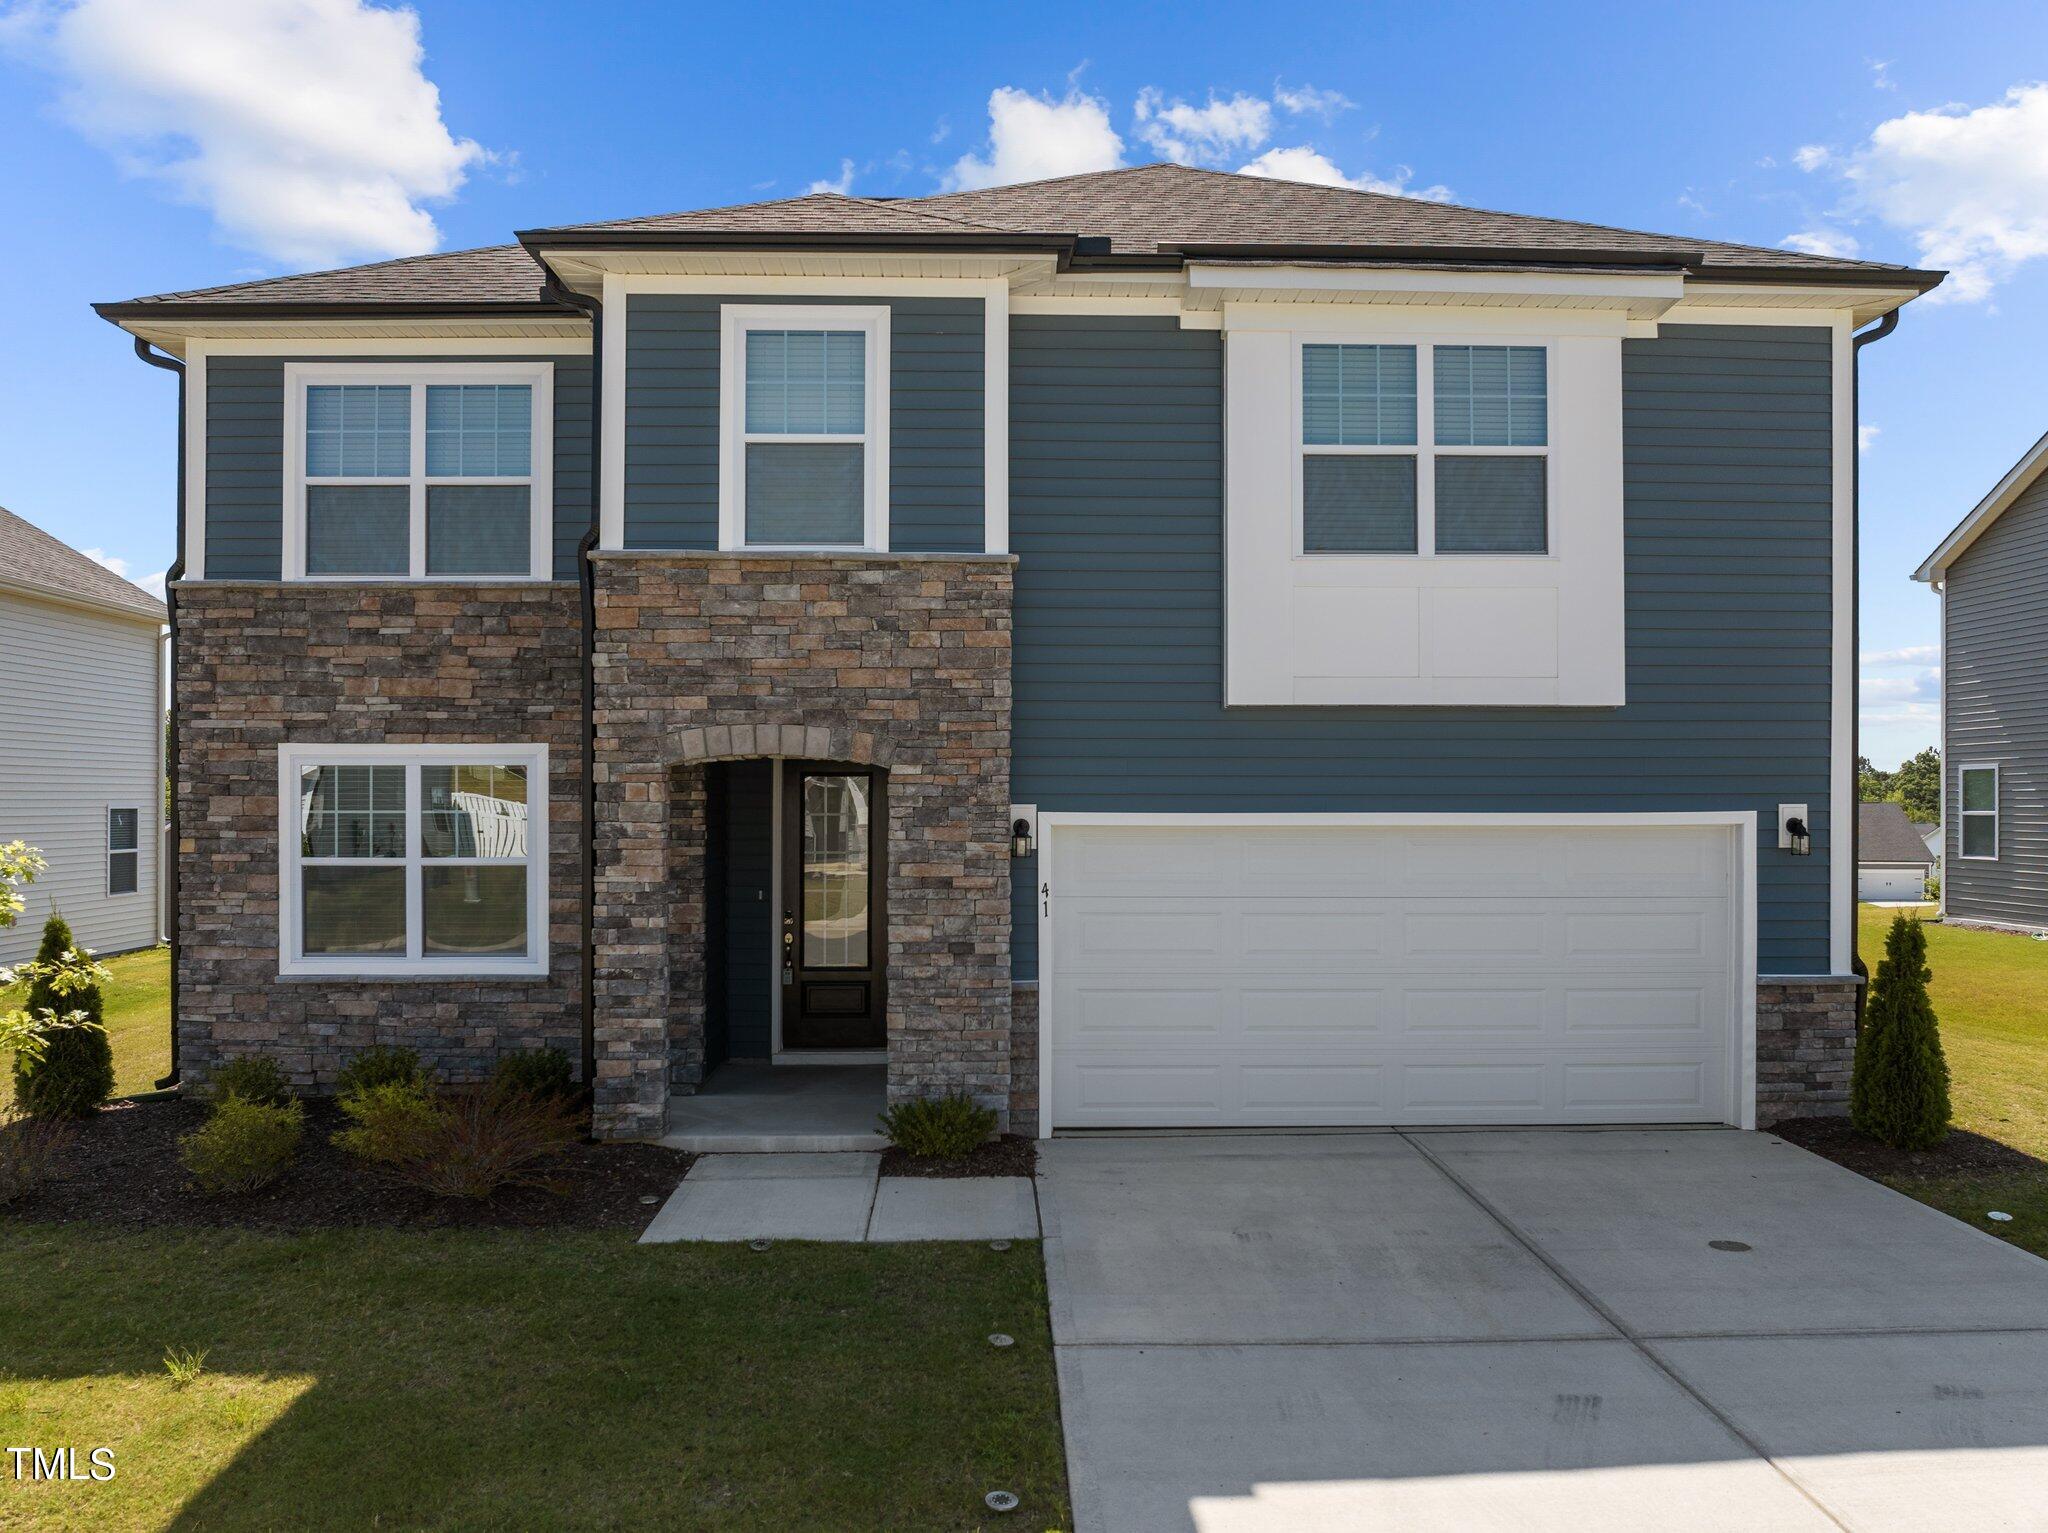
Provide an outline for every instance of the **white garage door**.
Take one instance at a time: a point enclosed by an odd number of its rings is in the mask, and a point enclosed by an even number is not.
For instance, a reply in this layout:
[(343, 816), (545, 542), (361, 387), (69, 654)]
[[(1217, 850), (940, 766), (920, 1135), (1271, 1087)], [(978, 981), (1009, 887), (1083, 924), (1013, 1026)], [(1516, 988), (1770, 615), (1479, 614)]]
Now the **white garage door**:
[(1920, 900), (1924, 898), (1926, 886), (1924, 870), (1918, 867), (1862, 865), (1858, 869), (1858, 898), (1862, 900), (1882, 901), (1889, 900)]
[(1053, 1127), (1731, 1122), (1738, 1010), (1736, 839), (1728, 828), (1165, 827), (1061, 825), (1049, 837), (1052, 915), (1045, 997)]

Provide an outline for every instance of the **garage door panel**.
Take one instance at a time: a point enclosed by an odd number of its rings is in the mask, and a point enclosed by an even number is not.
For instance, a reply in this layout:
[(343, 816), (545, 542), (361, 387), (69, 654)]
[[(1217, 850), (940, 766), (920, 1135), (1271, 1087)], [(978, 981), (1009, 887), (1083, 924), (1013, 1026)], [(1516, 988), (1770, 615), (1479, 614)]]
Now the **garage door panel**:
[(1049, 842), (1055, 896), (1044, 1016), (1055, 1127), (1724, 1121), (1730, 1116), (1739, 908), (1733, 885), (1734, 835), (1715, 829), (1187, 827), (1058, 827)]

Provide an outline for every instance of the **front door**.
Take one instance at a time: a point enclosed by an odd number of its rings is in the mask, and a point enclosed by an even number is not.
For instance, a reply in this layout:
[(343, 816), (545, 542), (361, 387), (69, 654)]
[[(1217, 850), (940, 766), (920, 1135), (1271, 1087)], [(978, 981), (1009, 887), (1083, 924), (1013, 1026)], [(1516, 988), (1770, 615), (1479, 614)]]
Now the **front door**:
[(784, 766), (784, 905), (781, 930), (782, 1044), (786, 1050), (882, 1048), (886, 1041), (886, 776), (880, 771), (791, 761)]

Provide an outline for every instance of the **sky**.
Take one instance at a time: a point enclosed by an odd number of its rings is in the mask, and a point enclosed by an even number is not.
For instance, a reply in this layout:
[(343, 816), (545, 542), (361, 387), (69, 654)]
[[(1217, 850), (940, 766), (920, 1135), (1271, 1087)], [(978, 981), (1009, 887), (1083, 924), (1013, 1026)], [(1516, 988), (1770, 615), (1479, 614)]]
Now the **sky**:
[(363, 0), (0, 0), (0, 254), (14, 291), (8, 344), (0, 347), (0, 503), (145, 584), (173, 557), (174, 384), (88, 309), (90, 302), (507, 240), (515, 229), (795, 195), (814, 188), (899, 196), (1165, 159), (1686, 235), (1947, 267), (1957, 275), (1862, 357), (1863, 749), (1886, 768), (1937, 738), (1937, 604), (1911, 569), (2048, 426), (2048, 8), (2038, 4), (1474, 5), (1240, 4), (769, 6), (425, 0), (409, 8)]

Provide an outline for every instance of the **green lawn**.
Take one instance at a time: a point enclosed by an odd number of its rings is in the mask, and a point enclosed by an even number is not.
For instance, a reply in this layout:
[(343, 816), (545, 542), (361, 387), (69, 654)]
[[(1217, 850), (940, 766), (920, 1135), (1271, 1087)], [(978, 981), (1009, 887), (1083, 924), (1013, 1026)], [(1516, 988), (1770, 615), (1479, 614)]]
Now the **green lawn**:
[[(1023, 1498), (1004, 1528), (1065, 1526), (1064, 1470), (1038, 1245), (917, 1245), (635, 1246), (627, 1235), (344, 1232), (281, 1236), (209, 1231), (141, 1233), (0, 1224), (0, 1445), (111, 1446), (117, 1475), (107, 1484), (0, 1484), (0, 1526), (72, 1529), (717, 1527), (723, 1529), (973, 1528), (995, 1524), (982, 1499), (998, 1488)], [(206, 1351), (203, 1375), (180, 1389), (161, 1363), (167, 1346)], [(1007, 1350), (987, 1343), (996, 1330), (1017, 1338)]]
[[(114, 1056), (116, 1075), (115, 1095), (124, 1096), (148, 1092), (168, 1072), (170, 1063), (168, 947), (154, 947), (106, 960), (115, 982), (102, 989), (103, 1014)], [(0, 1106), (12, 1101), (12, 1073), (6, 1060), (0, 1058)], [(19, 988), (0, 993), (0, 1009), (20, 1004)]]
[[(2048, 944), (2022, 935), (1947, 927), (1930, 921), (1926, 927), (1930, 989), (1951, 1071), (1955, 1126), (1999, 1142), (2041, 1161), (2035, 1169), (1986, 1176), (1892, 1177), (1887, 1180), (1902, 1191), (2048, 1257)], [(1895, 910), (1864, 906), (1859, 910), (1861, 951), (1874, 975)], [(1987, 1223), (1984, 1213), (1994, 1209), (2014, 1214), (2012, 1224)]]

